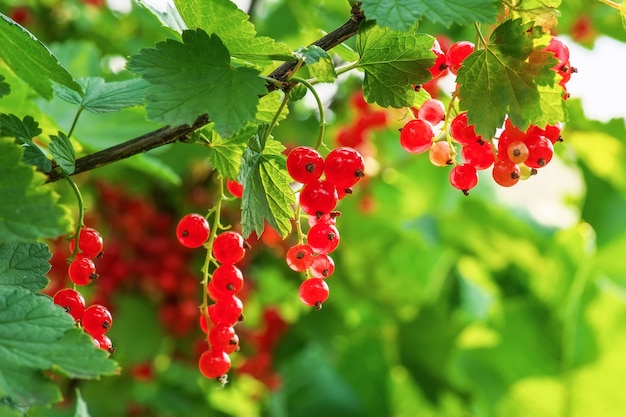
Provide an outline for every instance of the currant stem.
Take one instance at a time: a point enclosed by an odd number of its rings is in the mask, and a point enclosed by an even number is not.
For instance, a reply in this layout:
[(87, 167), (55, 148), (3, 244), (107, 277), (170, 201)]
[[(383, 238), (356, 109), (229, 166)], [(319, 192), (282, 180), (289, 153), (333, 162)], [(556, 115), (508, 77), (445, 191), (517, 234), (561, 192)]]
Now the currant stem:
[(481, 31), (480, 26), (478, 23), (474, 23), (475, 28), (477, 33), (478, 38), (482, 44), (484, 48), (487, 48), (488, 47), (488, 43), (484, 37)]
[(78, 244), (80, 231), (84, 225), (84, 201), (80, 190), (75, 182), (66, 174), (64, 174), (64, 178), (67, 180), (75, 194), (77, 199), (78, 207), (79, 212), (77, 226), (72, 239), (74, 239), (74, 247), (67, 262), (72, 262), (75, 258), (78, 253), (79, 249)]
[[(269, 127), (266, 132), (265, 139), (269, 136), (273, 128), (277, 123), (279, 117), (287, 103), (289, 99), (289, 94), (285, 93), (282, 101), (271, 122), (270, 123)], [(223, 186), (222, 185), (222, 190), (223, 190)], [(221, 178), (220, 181), (222, 181)], [(222, 192), (223, 195), (223, 191)]]
[(623, 2), (622, 4), (609, 0), (599, 0), (600, 2), (605, 4), (613, 8), (620, 10), (623, 5)]
[[(207, 212), (207, 217), (214, 213), (213, 222), (208, 240), (204, 245), (207, 250), (204, 263), (201, 271), (203, 275), (202, 283), (203, 291), (202, 305), (200, 306), (201, 312), (204, 316), (207, 326), (210, 319), (208, 315), (208, 286), (211, 276), (209, 269), (211, 263), (215, 261), (212, 254), (212, 249), (213, 243), (217, 234), (217, 230), (221, 230), (222, 228), (220, 221), (221, 207), (224, 200), (224, 180), (220, 176), (218, 179), (218, 199), (214, 206)], [(209, 338), (209, 334), (208, 330), (206, 338), (208, 346), (210, 347)]]
[(74, 117), (72, 124), (68, 133), (67, 136), (69, 138), (71, 137), (76, 126), (79, 118), (81, 114), (84, 109), (84, 107), (80, 106), (77, 111)]
[(316, 91), (312, 84), (306, 80), (298, 77), (292, 77), (291, 80), (296, 81), (300, 83), (306, 87), (313, 95), (315, 99), (317, 104), (320, 117), (319, 131), (318, 138), (315, 145), (315, 149), (319, 149), (321, 145), (326, 146), (323, 142), (325, 127), (326, 124), (325, 119), (325, 114), (322, 101)]

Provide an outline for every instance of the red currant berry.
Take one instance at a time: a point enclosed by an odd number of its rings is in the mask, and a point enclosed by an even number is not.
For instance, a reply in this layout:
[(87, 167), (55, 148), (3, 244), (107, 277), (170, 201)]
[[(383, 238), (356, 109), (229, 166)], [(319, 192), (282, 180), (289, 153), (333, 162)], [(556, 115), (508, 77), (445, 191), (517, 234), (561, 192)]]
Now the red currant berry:
[(199, 319), (199, 326), (204, 333), (208, 333), (209, 329), (209, 326), (213, 327), (213, 323), (209, 320), (210, 326), (207, 322), (207, 319), (205, 315), (204, 314), (200, 314)]
[(328, 299), (329, 293), (329, 288), (324, 279), (318, 278), (310, 278), (303, 281), (299, 289), (299, 296), (302, 302), (306, 305), (316, 307), (317, 310), (321, 309), (323, 303)]
[(418, 154), (426, 151), (431, 147), (434, 136), (432, 125), (424, 120), (418, 119), (414, 119), (407, 122), (402, 128), (400, 132), (400, 145), (408, 152)]
[(289, 248), (286, 254), (286, 261), (290, 269), (294, 270), (299, 272), (304, 271), (310, 267), (313, 261), (314, 255), (313, 250), (310, 245), (306, 244), (299, 244)]
[(205, 217), (199, 214), (191, 213), (182, 218), (177, 225), (176, 234), (179, 241), (183, 246), (190, 248), (197, 248), (203, 245), (209, 237), (210, 230), (208, 222)]
[(417, 113), (417, 117), (422, 120), (426, 121), (434, 126), (438, 124), (444, 120), (445, 116), (445, 106), (440, 100), (436, 99), (429, 99), (422, 104)]
[(226, 374), (230, 369), (231, 363), (230, 358), (227, 353), (222, 350), (211, 349), (202, 353), (198, 362), (198, 367), (201, 373), (207, 378), (214, 379)]
[(472, 165), (466, 164), (461, 164), (454, 167), (450, 172), (449, 179), (452, 186), (457, 189), (462, 190), (464, 194), (468, 195), (470, 190), (476, 186), (478, 182), (478, 177), (476, 169)]
[(243, 185), (237, 181), (236, 180), (228, 179), (226, 182), (226, 186), (228, 190), (234, 197), (238, 198), (242, 198), (243, 194)]
[(495, 182), (500, 185), (504, 187), (509, 187), (515, 185), (519, 181), (520, 177), (520, 169), (517, 164), (506, 159), (501, 159), (493, 166), (492, 176)]
[(315, 181), (320, 178), (325, 168), (324, 160), (317, 150), (305, 146), (301, 146), (293, 149), (287, 156), (286, 165), (289, 175), (296, 181), (305, 184)]
[(338, 194), (335, 185), (329, 181), (325, 180), (318, 180), (305, 185), (300, 192), (299, 200), (302, 210), (309, 215), (321, 217), (323, 215), (331, 212), (336, 206), (338, 199)]
[(97, 278), (98, 276), (95, 271), (96, 271), (95, 265), (91, 259), (78, 255), (70, 264), (68, 268), (68, 275), (71, 281), (77, 285), (83, 286), (89, 284), (93, 280)]
[(435, 142), (429, 151), (429, 160), (433, 165), (441, 167), (453, 164), (453, 155), (457, 152), (453, 151), (451, 154), (451, 148), (449, 143), (445, 140), (443, 141)]
[[(78, 238), (78, 248), (81, 255), (90, 259), (93, 259), (102, 253), (103, 247), (103, 239), (97, 230), (89, 227), (81, 227)], [(73, 254), (75, 243), (75, 239), (70, 240), (70, 250)]]
[(328, 254), (335, 250), (339, 243), (340, 237), (338, 230), (335, 226), (327, 223), (319, 223), (311, 227), (307, 235), (307, 244), (313, 249), (314, 253), (321, 254)]
[(243, 275), (240, 269), (232, 264), (224, 264), (216, 268), (212, 275), (211, 282), (213, 285), (212, 289), (213, 291), (213, 295), (219, 299), (225, 297), (236, 294), (243, 286)]
[(335, 185), (339, 189), (346, 189), (351, 187), (357, 183), (364, 175), (364, 159), (355, 149), (348, 147), (341, 147), (333, 150), (327, 155), (324, 161), (325, 173), (326, 179)]
[(514, 141), (509, 144), (507, 148), (506, 157), (512, 162), (516, 164), (523, 163), (525, 162), (529, 155), (529, 151), (527, 147), (524, 142), (520, 141)]
[(552, 68), (557, 71), (560, 68), (568, 62), (569, 62), (570, 56), (569, 49), (562, 41), (555, 37), (552, 37), (549, 43), (543, 51), (552, 52), (559, 62)]
[(238, 297), (233, 295), (228, 297), (218, 299), (217, 302), (209, 307), (209, 315), (212, 322), (217, 325), (219, 324), (228, 326), (232, 326), (242, 319), (243, 303)]
[(227, 353), (231, 353), (237, 350), (239, 342), (239, 339), (235, 332), (235, 330), (232, 326), (216, 325), (209, 332), (209, 342), (212, 348), (222, 350)]
[(82, 325), (85, 331), (92, 336), (100, 335), (106, 333), (112, 325), (112, 316), (109, 310), (105, 307), (99, 304), (94, 304), (85, 309), (84, 313), (81, 320)]
[(531, 135), (525, 141), (528, 151), (528, 157), (524, 163), (531, 168), (540, 168), (548, 164), (552, 159), (554, 151), (553, 145), (551, 141), (543, 136)]
[(244, 258), (246, 250), (249, 246), (240, 233), (232, 231), (227, 231), (218, 235), (213, 242), (212, 252), (215, 259), (222, 264), (234, 264), (240, 261)]
[(100, 348), (106, 351), (111, 354), (115, 352), (115, 348), (113, 348), (111, 339), (105, 334), (98, 334), (100, 335), (96, 335), (92, 336), (94, 340), (98, 342)]
[(53, 299), (54, 303), (64, 308), (66, 312), (72, 316), (75, 321), (79, 321), (82, 317), (85, 310), (85, 301), (82, 295), (78, 291), (69, 288), (65, 288), (60, 290), (54, 295)]
[(320, 254), (314, 258), (313, 262), (309, 270), (312, 277), (316, 278), (320, 278), (324, 279), (329, 277), (333, 274), (335, 267), (334, 261), (329, 255), (325, 254)]
[(473, 52), (475, 47), (473, 43), (468, 41), (460, 41), (451, 45), (446, 54), (446, 63), (450, 71), (455, 75), (456, 75), (464, 60)]
[(490, 144), (486, 143), (480, 144), (476, 142), (473, 144), (469, 144), (462, 147), (462, 156), (465, 162), (473, 166), (477, 170), (484, 170), (490, 167), (494, 162), (494, 156)]
[(450, 134), (455, 140), (463, 145), (472, 144), (483, 141), (481, 137), (476, 134), (473, 125), (469, 125), (468, 122), (467, 114), (468, 113), (464, 112), (459, 114), (451, 121), (450, 126)]
[(431, 74), (433, 79), (437, 78), (443, 74), (447, 67), (446, 62), (446, 55), (442, 50), (440, 45), (437, 39), (435, 39), (431, 50), (435, 55), (435, 60), (433, 66), (428, 70)]

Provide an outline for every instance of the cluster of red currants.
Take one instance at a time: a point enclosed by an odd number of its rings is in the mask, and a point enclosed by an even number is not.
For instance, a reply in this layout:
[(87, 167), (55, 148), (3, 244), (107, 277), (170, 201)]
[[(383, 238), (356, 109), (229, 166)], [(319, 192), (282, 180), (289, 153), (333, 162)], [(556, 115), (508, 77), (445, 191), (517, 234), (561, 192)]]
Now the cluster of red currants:
[(299, 287), (299, 297), (304, 304), (320, 309), (329, 296), (329, 289), (325, 279), (334, 273), (334, 260), (328, 255), (337, 248), (340, 238), (336, 223), (339, 212), (334, 210), (339, 200), (350, 194), (354, 185), (364, 176), (364, 159), (355, 149), (348, 147), (340, 147), (333, 150), (324, 158), (313, 148), (301, 146), (294, 149), (288, 154), (286, 163), (288, 172), (294, 181), (303, 184), (299, 194), (299, 208), (308, 215), (310, 227), (306, 236), (306, 244), (302, 240), (286, 252), (286, 262), (293, 271), (306, 272), (306, 278)]
[[(543, 128), (532, 125), (524, 132), (516, 128), (507, 117), (499, 137), (486, 139), (476, 134), (473, 126), (468, 123), (467, 114), (463, 112), (456, 115), (451, 122), (440, 127), (445, 119), (446, 112), (444, 104), (439, 99), (430, 99), (417, 109), (411, 109), (416, 118), (407, 122), (400, 131), (400, 144), (407, 151), (413, 153), (421, 153), (429, 151), (429, 159), (436, 166), (453, 165), (449, 177), (451, 185), (467, 194), (478, 184), (478, 171), (492, 168), (492, 177), (497, 184), (506, 187), (514, 186), (519, 180), (528, 178), (550, 162), (554, 153), (553, 145), (561, 139), (561, 125), (549, 125)], [(442, 52), (436, 40), (433, 47), (436, 57), (435, 63), (430, 71), (434, 78), (439, 77), (446, 69), (456, 75), (464, 59), (474, 51), (474, 46), (471, 42), (463, 41), (452, 44), (446, 53)], [(552, 52), (559, 62), (552, 68), (560, 77), (559, 85), (564, 88), (575, 69), (570, 66), (568, 47), (554, 36), (544, 51)], [(462, 163), (457, 163), (456, 158), (456, 145), (461, 146)], [(438, 131), (447, 131), (446, 139), (438, 140)]]
[[(62, 288), (55, 293), (53, 297), (54, 303), (64, 308), (66, 312), (72, 316), (77, 324), (88, 334), (92, 337), (94, 345), (111, 353), (115, 352), (110, 339), (106, 334), (112, 325), (112, 315), (106, 307), (100, 304), (93, 304), (86, 308), (85, 300), (81, 293), (74, 288)], [(85, 286), (98, 277), (95, 271), (94, 259), (102, 256), (103, 240), (99, 232), (93, 228), (82, 226), (79, 231), (77, 248), (74, 238), (70, 242), (70, 251), (74, 257), (68, 268), (68, 276), (75, 286)]]
[[(200, 315), (200, 326), (207, 335), (208, 349), (201, 353), (198, 363), (199, 370), (206, 377), (224, 379), (231, 366), (230, 354), (239, 348), (239, 339), (235, 331), (234, 326), (243, 319), (243, 304), (236, 294), (242, 289), (244, 281), (242, 271), (235, 265), (243, 259), (249, 246), (240, 233), (233, 231), (225, 231), (214, 238), (211, 247), (211, 258), (217, 266), (213, 271), (207, 287), (207, 294), (214, 303), (208, 306)], [(209, 238), (210, 228), (206, 218), (198, 214), (193, 213), (185, 216), (179, 222), (176, 232), (179, 242), (184, 246), (192, 248), (202, 247)]]

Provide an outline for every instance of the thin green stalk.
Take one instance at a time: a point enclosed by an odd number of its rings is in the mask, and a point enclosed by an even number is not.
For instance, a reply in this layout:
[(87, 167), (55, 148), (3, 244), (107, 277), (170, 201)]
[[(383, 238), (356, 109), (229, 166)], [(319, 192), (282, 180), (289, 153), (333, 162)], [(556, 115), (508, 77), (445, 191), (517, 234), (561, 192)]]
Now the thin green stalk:
[(79, 235), (81, 229), (84, 225), (84, 201), (81, 192), (76, 184), (68, 175), (64, 174), (63, 176), (67, 181), (70, 185), (75, 194), (77, 199), (79, 215), (76, 229), (72, 238), (75, 242), (73, 250), (67, 262), (70, 262), (74, 260), (77, 254), (79, 249), (77, 244)]
[[(208, 286), (211, 276), (209, 271), (210, 265), (214, 260), (212, 253), (212, 249), (213, 243), (217, 235), (217, 231), (222, 229), (220, 216), (222, 203), (224, 199), (224, 182), (221, 176), (218, 180), (218, 193), (219, 197), (215, 205), (207, 214), (207, 218), (214, 212), (214, 216), (209, 237), (204, 246), (207, 250), (204, 263), (201, 271), (203, 275), (202, 283), (203, 291), (203, 299), (201, 307), (200, 305), (201, 312), (204, 316), (207, 326), (210, 321), (207, 310), (208, 306)], [(206, 340), (208, 345), (210, 346), (207, 332)]]
[(323, 140), (326, 122), (325, 121), (325, 114), (322, 101), (316, 91), (312, 84), (306, 80), (298, 77), (292, 77), (291, 80), (298, 82), (305, 86), (313, 95), (315, 99), (318, 106), (318, 110), (320, 115), (320, 121), (318, 138), (316, 142), (315, 149), (319, 149), (321, 145), (325, 146)]
[(478, 23), (474, 23), (475, 28), (477, 33), (477, 35), (484, 48), (486, 48), (488, 47), (488, 43), (484, 37), (481, 31), (480, 26)]
[(268, 129), (267, 130), (265, 136), (267, 136), (263, 139), (267, 139), (267, 138), (270, 134), (273, 128), (277, 123), (278, 119), (289, 99), (289, 95), (285, 93), (282, 101), (270, 124)]
[(341, 67), (336, 68), (335, 72), (337, 76), (338, 76), (359, 67), (359, 62), (353, 62), (355, 63), (348, 64)]
[(77, 111), (73, 120), (72, 124), (68, 133), (67, 136), (69, 138), (71, 137), (76, 126), (79, 118), (81, 114), (84, 109), (82, 106), (80, 106)]
[(613, 1), (609, 0), (599, 0), (600, 2), (605, 4), (609, 6), (618, 10), (620, 10), (623, 4), (617, 3)]

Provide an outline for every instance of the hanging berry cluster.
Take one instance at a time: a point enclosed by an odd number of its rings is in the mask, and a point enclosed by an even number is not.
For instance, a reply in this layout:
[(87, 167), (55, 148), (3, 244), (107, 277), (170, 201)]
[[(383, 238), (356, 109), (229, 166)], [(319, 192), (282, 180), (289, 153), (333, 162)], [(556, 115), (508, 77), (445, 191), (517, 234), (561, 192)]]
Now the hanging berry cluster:
[(288, 154), (286, 163), (288, 172), (293, 180), (303, 185), (299, 194), (298, 206), (308, 217), (310, 227), (306, 236), (306, 244), (298, 220), (299, 243), (291, 247), (286, 254), (286, 262), (292, 270), (306, 273), (306, 278), (299, 287), (299, 297), (304, 304), (320, 309), (329, 296), (329, 288), (325, 280), (334, 273), (334, 260), (329, 256), (337, 247), (341, 239), (336, 224), (336, 220), (340, 213), (335, 208), (339, 200), (352, 193), (352, 188), (364, 175), (364, 159), (355, 149), (348, 147), (340, 147), (332, 150), (324, 159), (316, 149), (300, 145)]
[[(492, 178), (499, 186), (508, 187), (535, 174), (550, 162), (554, 153), (554, 144), (561, 139), (561, 125), (549, 125), (542, 128), (532, 125), (524, 132), (519, 129), (507, 118), (499, 136), (495, 138), (484, 138), (476, 134), (474, 126), (469, 124), (467, 114), (463, 112), (459, 113), (449, 121), (457, 96), (453, 93), (447, 116), (444, 103), (437, 99), (429, 99), (418, 108), (410, 108), (415, 118), (407, 122), (400, 131), (400, 145), (408, 152), (417, 154), (428, 151), (430, 161), (436, 166), (454, 165), (449, 174), (450, 185), (466, 194), (479, 183), (478, 171), (491, 168)], [(444, 53), (436, 39), (432, 51), (436, 54), (435, 64), (429, 69), (434, 80), (448, 71), (455, 76), (465, 60), (474, 50), (474, 44), (467, 41), (456, 42)], [(553, 53), (559, 62), (551, 69), (559, 75), (559, 84), (564, 90), (563, 100), (568, 98), (566, 84), (576, 69), (570, 66), (569, 51), (566, 45), (553, 36), (544, 51)], [(461, 147), (462, 162), (457, 161), (457, 146)]]
[(98, 277), (95, 266), (94, 259), (101, 257), (103, 252), (103, 240), (99, 232), (93, 228), (82, 226), (78, 230), (77, 246), (76, 237), (72, 238), (69, 245), (71, 254), (69, 258), (68, 277), (73, 283), (75, 288), (63, 288), (57, 291), (53, 297), (54, 303), (64, 308), (66, 312), (72, 316), (78, 326), (92, 337), (94, 345), (110, 353), (114, 352), (110, 338), (106, 335), (112, 324), (112, 315), (106, 307), (100, 304), (93, 304), (86, 308), (84, 296), (76, 290), (76, 286), (84, 286), (89, 284)]

